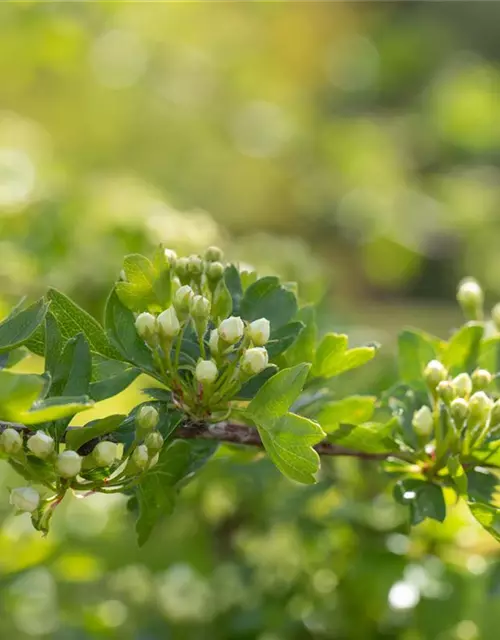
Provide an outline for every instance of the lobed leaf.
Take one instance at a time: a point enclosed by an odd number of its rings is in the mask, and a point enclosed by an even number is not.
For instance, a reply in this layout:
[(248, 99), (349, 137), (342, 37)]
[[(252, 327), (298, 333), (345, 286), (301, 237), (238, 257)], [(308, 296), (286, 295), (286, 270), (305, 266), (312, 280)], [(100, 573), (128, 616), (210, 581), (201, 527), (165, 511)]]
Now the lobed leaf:
[(371, 360), (376, 355), (376, 348), (370, 346), (347, 349), (348, 342), (347, 335), (331, 333), (324, 336), (317, 349), (314, 360), (311, 372), (313, 376), (323, 378), (330, 378), (357, 367), (361, 366)]
[(377, 398), (373, 396), (364, 396), (354, 395), (343, 399), (325, 404), (317, 416), (317, 420), (327, 434), (338, 428), (339, 424), (344, 423), (352, 425), (358, 425), (371, 419), (373, 415)]
[(250, 322), (260, 318), (267, 318), (271, 325), (273, 331), (286, 324), (294, 317), (297, 311), (297, 301), (295, 295), (281, 284), (278, 278), (273, 276), (269, 276), (260, 279), (249, 286), (246, 290), (241, 301), (240, 312), (242, 318)]

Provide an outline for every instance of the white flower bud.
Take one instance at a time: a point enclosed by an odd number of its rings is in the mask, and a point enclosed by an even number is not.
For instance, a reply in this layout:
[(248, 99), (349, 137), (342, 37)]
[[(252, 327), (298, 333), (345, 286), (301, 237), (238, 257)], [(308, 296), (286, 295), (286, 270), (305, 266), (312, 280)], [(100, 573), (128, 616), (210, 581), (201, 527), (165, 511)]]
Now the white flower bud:
[(52, 437), (43, 431), (38, 431), (28, 439), (27, 443), (27, 447), (33, 454), (39, 458), (43, 459), (48, 457), (52, 453), (54, 449), (54, 441)]
[(160, 314), (157, 319), (158, 331), (161, 339), (169, 340), (177, 336), (180, 331), (180, 324), (174, 307), (171, 306)]
[(254, 375), (259, 373), (267, 367), (269, 359), (267, 351), (264, 347), (255, 347), (246, 350), (241, 361), (241, 368), (244, 373), (248, 375)]
[(412, 425), (415, 431), (419, 435), (424, 436), (428, 436), (431, 434), (433, 427), (433, 418), (431, 410), (428, 406), (423, 406), (413, 414)]
[(217, 355), (219, 352), (219, 334), (217, 329), (215, 329), (210, 332), (209, 345), (210, 351), (212, 355)]
[(471, 379), (473, 386), (474, 390), (483, 390), (487, 388), (490, 384), (492, 380), (492, 376), (488, 370), (482, 369), (477, 369), (471, 374)]
[(149, 460), (149, 453), (146, 445), (142, 444), (136, 448), (132, 454), (131, 459), (134, 465), (139, 469), (144, 470), (148, 466)]
[(457, 396), (462, 397), (467, 397), (471, 394), (472, 390), (472, 381), (470, 377), (467, 373), (461, 373), (454, 378), (452, 382), (454, 388)]
[(221, 262), (223, 259), (223, 253), (220, 248), (215, 246), (211, 246), (206, 249), (204, 257), (207, 262)]
[(207, 265), (206, 273), (207, 279), (212, 282), (216, 283), (223, 277), (224, 273), (224, 267), (222, 263), (218, 262), (212, 262)]
[(190, 309), (191, 315), (195, 318), (208, 318), (210, 311), (210, 302), (207, 298), (202, 295), (195, 295), (192, 299), (190, 305)]
[(244, 331), (244, 324), (240, 317), (232, 316), (220, 322), (218, 329), (219, 337), (228, 344), (234, 344), (243, 337)]
[(150, 343), (154, 341), (156, 334), (157, 325), (155, 316), (148, 312), (143, 312), (136, 317), (135, 326), (138, 334), (145, 342)]
[(10, 491), (10, 504), (17, 508), (19, 511), (31, 513), (38, 508), (40, 501), (40, 495), (33, 487), (18, 487)]
[(161, 450), (165, 441), (159, 432), (155, 431), (148, 434), (145, 440), (145, 444), (149, 452), (155, 453)]
[(181, 257), (176, 261), (175, 271), (180, 280), (182, 284), (186, 284), (189, 279), (189, 274), (188, 270), (189, 260), (185, 257)]
[(150, 469), (152, 468), (158, 463), (159, 459), (159, 453), (156, 453), (149, 461), (148, 469)]
[(188, 271), (194, 279), (195, 279), (203, 273), (203, 260), (197, 255), (191, 255), (188, 260)]
[(465, 315), (473, 319), (481, 319), (483, 312), (484, 294), (478, 282), (472, 278), (467, 278), (460, 283), (457, 292), (457, 300), (461, 306)]
[(452, 417), (459, 426), (465, 421), (469, 414), (469, 406), (467, 401), (464, 398), (460, 397), (452, 401), (450, 405), (450, 412)]
[(58, 455), (56, 463), (56, 469), (59, 475), (66, 478), (72, 478), (80, 473), (82, 465), (82, 458), (76, 451), (70, 450), (66, 450)]
[(18, 453), (22, 448), (23, 443), (22, 438), (20, 434), (17, 430), (11, 428), (7, 428), (0, 434), (0, 446), (6, 454), (12, 455)]
[(255, 346), (264, 346), (268, 342), (270, 335), (270, 322), (265, 318), (261, 318), (254, 321), (249, 325), (248, 329), (248, 333), (252, 341)]
[(209, 360), (201, 360), (196, 364), (195, 375), (197, 381), (203, 384), (212, 384), (217, 378), (218, 374), (218, 370), (216, 365), (213, 361)]
[(153, 406), (149, 405), (145, 405), (140, 408), (137, 414), (136, 419), (139, 427), (144, 430), (147, 431), (155, 429), (158, 424), (159, 420), (159, 415), (157, 410)]
[(119, 457), (118, 447), (117, 443), (109, 441), (100, 441), (96, 446), (93, 451), (93, 457), (96, 464), (101, 467), (105, 467), (109, 466), (115, 462)]
[(436, 391), (438, 395), (445, 403), (445, 404), (449, 404), (455, 397), (455, 390), (452, 384), (449, 380), (442, 380), (437, 386)]
[(176, 310), (182, 312), (188, 312), (190, 308), (191, 301), (194, 296), (194, 293), (190, 285), (182, 285), (176, 292), (174, 296), (173, 304)]
[(166, 248), (165, 250), (164, 248), (164, 255), (166, 260), (170, 267), (174, 267), (176, 263), (177, 259), (177, 254), (174, 250)]
[(446, 369), (442, 363), (437, 360), (431, 360), (427, 365), (424, 371), (424, 376), (426, 381), (431, 388), (436, 388), (439, 383), (447, 377), (448, 373)]
[(491, 399), (482, 391), (478, 391), (471, 396), (469, 402), (469, 410), (472, 417), (480, 421), (484, 421), (488, 416), (493, 403)]

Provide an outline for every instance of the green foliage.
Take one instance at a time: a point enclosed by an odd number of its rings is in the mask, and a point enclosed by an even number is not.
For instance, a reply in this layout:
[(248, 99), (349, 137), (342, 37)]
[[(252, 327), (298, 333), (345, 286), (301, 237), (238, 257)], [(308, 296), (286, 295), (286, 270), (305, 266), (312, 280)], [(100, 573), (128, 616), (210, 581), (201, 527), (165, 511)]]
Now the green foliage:
[(24, 310), (14, 309), (10, 316), (0, 323), (0, 353), (10, 351), (23, 344), (28, 340), (42, 323), (46, 315), (49, 305), (42, 299), (32, 305)]

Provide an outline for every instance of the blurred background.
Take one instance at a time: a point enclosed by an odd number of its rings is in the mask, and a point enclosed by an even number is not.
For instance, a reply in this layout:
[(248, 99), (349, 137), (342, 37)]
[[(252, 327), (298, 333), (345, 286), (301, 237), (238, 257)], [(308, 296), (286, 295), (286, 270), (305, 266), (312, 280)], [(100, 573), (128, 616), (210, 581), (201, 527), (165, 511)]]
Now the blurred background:
[[(481, 280), (492, 304), (500, 298), (500, 39), (500, 3), (457, 3), (117, 3), (1, 3), (0, 14), (0, 316), (23, 295), (41, 295), (49, 284), (62, 289), (98, 316), (125, 252), (150, 252), (159, 241), (187, 254), (218, 243), (230, 258), (299, 282), (301, 301), (319, 303), (323, 330), (348, 330), (354, 343), (375, 339), (385, 344), (380, 357), (355, 379), (356, 391), (379, 392), (395, 379), (394, 344), (398, 328), (408, 323), (442, 335), (461, 318), (454, 302), (455, 282), (466, 274)], [(136, 547), (132, 522), (119, 495), (72, 500), (58, 510), (50, 537), (42, 540), (25, 517), (12, 518), (6, 489), (20, 481), (0, 467), (0, 638), (179, 640), (312, 640), (319, 639), (470, 640), (498, 638), (500, 583), (499, 547), (472, 524), (460, 506), (453, 508), (445, 525), (422, 525), (409, 535), (406, 513), (389, 497), (387, 479), (376, 465), (349, 460), (327, 461), (318, 486), (300, 488), (281, 478), (268, 462), (254, 453), (223, 450), (182, 493), (175, 513), (142, 551)], [(121, 409), (138, 403), (140, 389), (132, 389), (115, 402)], [(339, 396), (353, 391), (353, 378), (342, 376), (337, 389)]]

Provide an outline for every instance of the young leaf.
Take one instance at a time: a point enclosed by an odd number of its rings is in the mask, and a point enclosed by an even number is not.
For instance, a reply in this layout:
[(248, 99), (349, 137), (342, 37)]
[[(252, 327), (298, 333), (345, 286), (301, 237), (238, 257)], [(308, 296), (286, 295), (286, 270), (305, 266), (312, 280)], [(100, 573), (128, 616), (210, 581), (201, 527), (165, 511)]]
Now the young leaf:
[(125, 257), (124, 262), (124, 270), (127, 280), (116, 283), (115, 288), (118, 297), (124, 306), (132, 311), (140, 312), (145, 310), (156, 311), (162, 311), (161, 306), (158, 301), (154, 289), (155, 283), (158, 275), (155, 268), (149, 259), (139, 254), (132, 254)]
[(18, 420), (26, 425), (32, 425), (55, 421), (69, 418), (80, 412), (93, 407), (94, 403), (88, 396), (66, 396), (62, 397), (52, 397), (35, 403), (29, 411), (19, 413)]
[(43, 322), (49, 306), (43, 298), (22, 311), (18, 311), (10, 316), (0, 323), (0, 353), (10, 351), (26, 342)]
[(311, 372), (313, 376), (323, 378), (331, 378), (351, 369), (356, 368), (370, 361), (376, 355), (376, 347), (360, 347), (351, 349), (347, 349), (348, 340), (346, 335), (330, 333), (324, 336), (317, 349), (313, 365)]
[(413, 329), (408, 329), (401, 332), (398, 338), (398, 357), (399, 371), (402, 381), (410, 384), (423, 382), (423, 372), (426, 366), (429, 362), (437, 357), (440, 342), (439, 339), (429, 335), (424, 332)]
[(331, 431), (337, 429), (340, 423), (358, 425), (371, 419), (374, 412), (377, 399), (373, 396), (351, 396), (341, 400), (329, 403), (323, 406), (317, 417), (319, 423), (327, 434)]
[(392, 435), (399, 425), (397, 418), (394, 418), (385, 423), (372, 423), (370, 422), (358, 425), (341, 424), (336, 428), (331, 424), (327, 438), (329, 442), (341, 445), (344, 447), (367, 453), (389, 453), (394, 452), (396, 456), (399, 448)]
[(500, 509), (492, 505), (484, 504), (476, 502), (469, 502), (468, 505), (473, 516), (492, 536), (496, 540), (500, 543)]
[(240, 275), (235, 265), (228, 265), (225, 270), (224, 275), (224, 280), (232, 299), (232, 313), (237, 316), (240, 312), (240, 306), (243, 295), (243, 290)]
[(479, 353), (480, 344), (484, 331), (483, 323), (469, 322), (458, 330), (452, 337), (446, 346), (444, 347), (441, 359), (443, 363), (449, 370), (452, 375), (465, 371), (471, 372), (476, 366)]
[(270, 338), (266, 346), (270, 358), (273, 358), (281, 354), (294, 344), (299, 337), (304, 328), (304, 324), (300, 322), (291, 322), (275, 330), (271, 333)]
[(410, 520), (412, 525), (416, 525), (422, 522), (427, 518), (433, 519), (439, 522), (443, 522), (446, 516), (446, 505), (441, 487), (423, 480), (411, 478), (398, 481), (394, 489), (394, 496), (397, 502), (410, 507)]
[(62, 293), (54, 289), (50, 289), (47, 295), (48, 299), (51, 303), (51, 312), (57, 321), (61, 335), (64, 341), (68, 341), (79, 333), (83, 333), (88, 342), (91, 351), (95, 352), (107, 357), (114, 358), (119, 357), (118, 352), (114, 349), (100, 324), (90, 315)]
[(289, 366), (293, 366), (302, 362), (313, 362), (314, 360), (317, 336), (316, 313), (314, 307), (310, 306), (300, 309), (295, 319), (304, 325), (304, 329), (299, 334), (296, 341), (287, 349), (286, 356), (286, 360)]
[(109, 416), (105, 418), (93, 420), (82, 427), (73, 427), (67, 430), (65, 438), (66, 445), (73, 450), (79, 450), (85, 444), (94, 438), (98, 438), (113, 432), (117, 430), (127, 416), (118, 414)]
[(219, 322), (225, 319), (231, 315), (233, 306), (233, 301), (231, 295), (224, 279), (221, 279), (214, 293), (214, 297), (211, 311), (213, 318)]
[(45, 381), (42, 376), (33, 374), (18, 374), (4, 370), (0, 370), (0, 415), (3, 419), (17, 421), (22, 413), (27, 412), (39, 397), (45, 385)]
[(174, 507), (176, 494), (180, 485), (184, 482), (214, 454), (217, 448), (217, 443), (206, 441), (195, 441), (176, 440), (162, 450), (157, 464), (153, 469), (146, 473), (137, 488), (137, 496), (139, 504), (139, 515), (136, 525), (139, 546), (144, 545), (159, 520), (172, 512)]
[(297, 311), (297, 301), (295, 295), (280, 284), (279, 279), (273, 276), (269, 276), (260, 279), (248, 287), (244, 294), (241, 304), (240, 312), (243, 319), (251, 321), (261, 318), (267, 318), (270, 322), (273, 331), (289, 322), (295, 315)]
[[(500, 336), (493, 336), (495, 337), (488, 338), (481, 341), (479, 349), (478, 366), (492, 372), (496, 372), (500, 371)], [(498, 390), (500, 387), (500, 377), (495, 377), (494, 382)]]
[(324, 439), (325, 435), (320, 426), (310, 419), (291, 413), (287, 413), (279, 418), (270, 422), (262, 421), (256, 424), (263, 444), (267, 453), (272, 461), (285, 476), (295, 481), (306, 484), (316, 483), (315, 475), (319, 469), (320, 459), (313, 447)]

